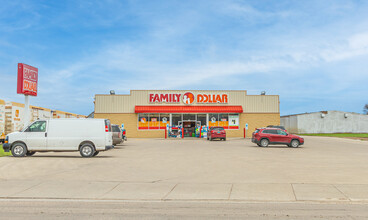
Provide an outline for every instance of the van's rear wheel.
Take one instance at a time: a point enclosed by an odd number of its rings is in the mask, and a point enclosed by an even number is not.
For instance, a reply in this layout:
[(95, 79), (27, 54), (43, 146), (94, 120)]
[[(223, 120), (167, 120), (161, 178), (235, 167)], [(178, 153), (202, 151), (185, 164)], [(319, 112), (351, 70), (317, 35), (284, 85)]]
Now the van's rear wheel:
[(80, 147), (80, 153), (82, 157), (92, 157), (95, 153), (96, 152), (92, 144), (88, 143), (84, 144)]
[(13, 145), (13, 146), (11, 150), (13, 156), (16, 157), (24, 157), (26, 155), (27, 151), (26, 145), (22, 143), (16, 143), (14, 144)]

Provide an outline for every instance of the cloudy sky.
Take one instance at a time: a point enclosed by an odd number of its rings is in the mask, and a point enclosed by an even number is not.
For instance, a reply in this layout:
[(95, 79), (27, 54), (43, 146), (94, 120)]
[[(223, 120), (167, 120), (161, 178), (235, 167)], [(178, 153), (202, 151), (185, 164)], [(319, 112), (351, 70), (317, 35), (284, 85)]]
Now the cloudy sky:
[(34, 1), (0, 0), (0, 99), (11, 101), (24, 102), (23, 96), (16, 94), (17, 62), (23, 62), (39, 68), (39, 96), (31, 99), (30, 104), (82, 114), (88, 114), (93, 111), (93, 98), (95, 94), (106, 94), (112, 89), (119, 94), (126, 94), (132, 89), (247, 89), (249, 94), (259, 94), (264, 90), (268, 94), (280, 95), (281, 115), (324, 110), (338, 110), (362, 113), (363, 107), (368, 101), (368, 1), (328, 0), (282, 1), (198, 0), (190, 1), (158, 0), (136, 1), (106, 0)]

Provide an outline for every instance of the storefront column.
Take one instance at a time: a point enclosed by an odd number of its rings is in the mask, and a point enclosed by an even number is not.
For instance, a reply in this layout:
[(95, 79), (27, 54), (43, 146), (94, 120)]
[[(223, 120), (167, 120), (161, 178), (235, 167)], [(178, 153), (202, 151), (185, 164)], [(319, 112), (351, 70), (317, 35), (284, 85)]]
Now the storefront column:
[(170, 130), (171, 132), (172, 124), (172, 113), (168, 114), (170, 115), (169, 118), (169, 122)]
[(206, 124), (208, 128), (209, 126), (209, 114), (207, 112), (206, 117)]

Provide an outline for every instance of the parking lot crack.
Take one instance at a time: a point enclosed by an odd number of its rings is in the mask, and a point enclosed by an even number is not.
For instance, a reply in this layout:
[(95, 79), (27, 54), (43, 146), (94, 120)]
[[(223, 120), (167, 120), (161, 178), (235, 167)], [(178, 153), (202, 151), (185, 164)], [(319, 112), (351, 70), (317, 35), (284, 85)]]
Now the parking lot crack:
[(292, 189), (295, 200), (296, 201), (298, 201), (296, 195), (294, 187), (292, 183), (290, 184)]
[(231, 184), (230, 192), (229, 193), (228, 200), (230, 200), (233, 188), (234, 184)]
[(105, 191), (105, 195), (106, 195), (111, 192), (121, 184), (121, 182), (120, 182), (117, 184), (112, 188), (106, 192)]
[(37, 186), (41, 185), (43, 182), (40, 182), (27, 188), (18, 192), (12, 194), (7, 197), (12, 197), (17, 194), (22, 193), (28, 190)]
[(165, 198), (168, 197), (169, 194), (177, 187), (178, 183), (176, 184), (175, 185), (162, 199), (163, 200), (167, 199)]
[(337, 187), (333, 184), (331, 185), (344, 196), (350, 201), (352, 200), (343, 192)]

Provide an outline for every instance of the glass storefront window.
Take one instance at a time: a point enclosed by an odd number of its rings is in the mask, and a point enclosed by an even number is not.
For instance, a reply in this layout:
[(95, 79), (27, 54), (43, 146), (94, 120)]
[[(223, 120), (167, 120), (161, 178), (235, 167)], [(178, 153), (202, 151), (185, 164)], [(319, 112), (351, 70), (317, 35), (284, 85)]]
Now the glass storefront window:
[(213, 113), (209, 114), (209, 125), (207, 126), (211, 127), (218, 126), (218, 114), (214, 114)]
[(190, 121), (188, 120), (192, 121), (195, 121), (196, 119), (196, 115), (194, 114), (183, 114), (183, 120), (186, 121)]
[(197, 122), (198, 120), (201, 124), (201, 126), (207, 126), (207, 114), (198, 114), (197, 117)]
[(165, 129), (167, 124), (171, 125), (170, 124), (170, 115), (168, 114), (160, 114), (160, 126), (159, 124), (160, 129)]
[(149, 129), (159, 129), (160, 119), (159, 114), (149, 114)]
[(147, 114), (139, 114), (138, 117), (138, 129), (148, 129), (148, 125), (149, 115)]
[(219, 126), (224, 127), (226, 129), (228, 129), (229, 125), (229, 121), (228, 118), (229, 114), (219, 114)]
[(179, 125), (179, 121), (182, 121), (182, 114), (172, 114), (172, 126), (174, 127), (178, 127)]
[[(183, 126), (183, 121), (196, 121), (195, 126), (206, 126), (210, 127), (219, 126), (223, 127), (226, 129), (239, 129), (239, 114), (230, 113), (230, 114), (225, 113), (223, 114), (208, 113), (208, 125), (207, 122), (207, 114), (172, 114), (172, 127), (174, 128), (179, 126)], [(165, 129), (167, 124), (171, 125), (170, 124), (170, 113), (152, 113), (150, 114), (138, 114), (138, 129), (153, 129), (151, 130), (160, 129)]]

